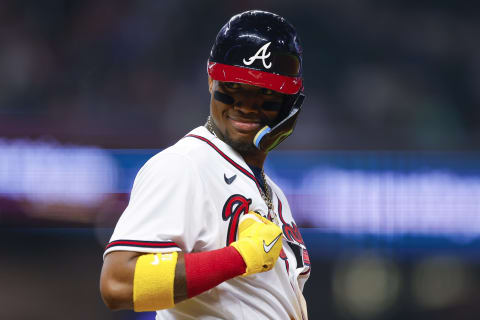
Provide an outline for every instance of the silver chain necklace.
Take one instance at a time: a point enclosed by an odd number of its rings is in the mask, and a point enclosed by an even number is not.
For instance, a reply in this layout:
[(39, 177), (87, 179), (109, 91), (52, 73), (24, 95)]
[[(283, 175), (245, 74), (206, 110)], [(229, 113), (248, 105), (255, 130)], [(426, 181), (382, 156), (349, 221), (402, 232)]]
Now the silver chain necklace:
[[(260, 189), (260, 193), (262, 198), (268, 207), (269, 215), (272, 215), (276, 224), (279, 225), (279, 222), (276, 214), (274, 213), (272, 200), (271, 195), (269, 191), (270, 187), (267, 183), (265, 175), (264, 170), (265, 169), (261, 168), (261, 174), (265, 191), (261, 188)], [(205, 126), (209, 132), (213, 134), (214, 136), (218, 138), (214, 130), (213, 122), (210, 115), (208, 118)]]
[(205, 125), (205, 126), (209, 132), (213, 134), (216, 138), (218, 138), (214, 130), (213, 126), (213, 122), (210, 115), (209, 117), (208, 115), (207, 121)]

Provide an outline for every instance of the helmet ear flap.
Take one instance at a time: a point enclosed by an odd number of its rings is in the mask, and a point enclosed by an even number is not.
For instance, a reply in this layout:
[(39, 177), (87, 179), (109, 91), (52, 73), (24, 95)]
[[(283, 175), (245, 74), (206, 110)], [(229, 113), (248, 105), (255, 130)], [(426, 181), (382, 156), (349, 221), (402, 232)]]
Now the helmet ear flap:
[(300, 112), (305, 96), (303, 92), (299, 92), (299, 93), (293, 96), (294, 100), (291, 106), (290, 110), (288, 114), (285, 118), (281, 118), (279, 122), (272, 128), (266, 126), (259, 131), (254, 138), (253, 143), (258, 149), (263, 151), (268, 152), (272, 150), (292, 133), (295, 127), (297, 118)]
[(293, 107), (295, 101), (298, 95), (299, 94), (295, 94), (293, 95), (284, 95), (284, 99), (282, 103), (282, 107), (276, 120), (274, 125), (276, 125), (282, 120), (286, 118), (290, 113)]

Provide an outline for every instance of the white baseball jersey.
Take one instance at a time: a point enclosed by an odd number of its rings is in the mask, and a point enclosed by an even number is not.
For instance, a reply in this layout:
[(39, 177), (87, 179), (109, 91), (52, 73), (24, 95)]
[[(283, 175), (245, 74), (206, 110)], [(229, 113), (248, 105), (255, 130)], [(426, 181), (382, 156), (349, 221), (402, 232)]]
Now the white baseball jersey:
[[(267, 218), (268, 208), (260, 193), (260, 185), (249, 167), (238, 153), (203, 127), (198, 127), (172, 146), (152, 157), (140, 170), (135, 180), (128, 205), (118, 222), (104, 254), (117, 250), (156, 253), (161, 252), (182, 251), (186, 253), (208, 251), (222, 248), (236, 240), (238, 223), (240, 216), (254, 210)], [(269, 271), (244, 277), (240, 276), (224, 282), (214, 288), (165, 310), (157, 311), (157, 319), (307, 319), (306, 303), (302, 293), (304, 284), (310, 274), (310, 261), (302, 238), (293, 218), (286, 198), (280, 188), (267, 177), (267, 183), (271, 187), (274, 210), (283, 231), (283, 248), (275, 267)]]

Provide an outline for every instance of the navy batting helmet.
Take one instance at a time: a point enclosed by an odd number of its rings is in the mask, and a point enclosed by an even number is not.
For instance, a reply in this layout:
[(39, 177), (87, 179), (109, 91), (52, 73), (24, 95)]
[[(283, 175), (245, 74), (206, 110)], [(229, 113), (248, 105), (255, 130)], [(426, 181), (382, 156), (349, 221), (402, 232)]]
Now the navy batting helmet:
[(264, 151), (270, 151), (293, 132), (296, 120), (304, 100), (302, 70), (302, 51), (298, 37), (293, 26), (282, 17), (272, 13), (258, 10), (252, 10), (235, 15), (224, 25), (218, 34), (212, 48), (208, 62), (208, 73), (212, 79), (225, 82), (234, 82), (258, 86), (276, 91), (286, 95), (284, 105), (276, 124), (271, 128), (267, 126), (261, 129), (257, 134), (253, 142), (256, 147)]

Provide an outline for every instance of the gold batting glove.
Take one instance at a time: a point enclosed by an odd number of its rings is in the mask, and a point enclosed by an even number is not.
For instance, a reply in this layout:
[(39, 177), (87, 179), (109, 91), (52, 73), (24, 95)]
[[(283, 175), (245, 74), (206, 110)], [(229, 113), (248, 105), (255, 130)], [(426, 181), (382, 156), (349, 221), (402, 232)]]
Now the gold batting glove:
[(249, 213), (242, 216), (239, 223), (238, 234), (238, 240), (230, 244), (240, 253), (246, 265), (246, 271), (243, 276), (271, 270), (274, 266), (279, 256), (282, 246), (282, 231), (277, 225), (254, 212), (250, 211)]

